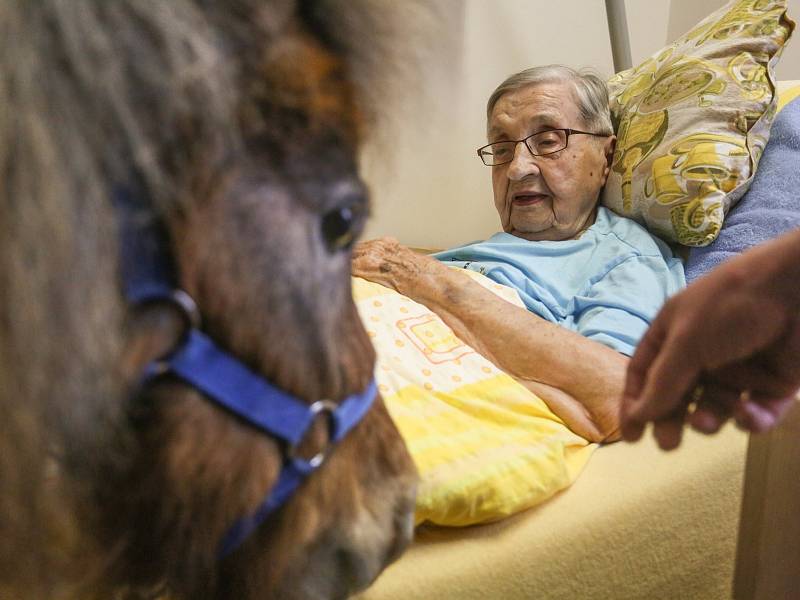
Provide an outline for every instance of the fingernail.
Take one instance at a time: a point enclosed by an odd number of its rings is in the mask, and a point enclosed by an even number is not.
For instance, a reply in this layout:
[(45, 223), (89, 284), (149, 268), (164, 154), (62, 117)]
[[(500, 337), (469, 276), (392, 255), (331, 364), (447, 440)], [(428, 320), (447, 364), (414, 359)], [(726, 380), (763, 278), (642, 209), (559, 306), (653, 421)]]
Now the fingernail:
[(721, 420), (713, 415), (706, 412), (699, 412), (699, 411), (692, 414), (690, 418), (690, 424), (695, 430), (705, 434), (712, 434), (717, 432), (721, 428), (722, 422)]
[(666, 435), (655, 435), (657, 443), (660, 448), (665, 451), (670, 451), (675, 449), (679, 446), (680, 442), (680, 436), (672, 434)]
[(637, 422), (628, 420), (621, 423), (620, 428), (621, 434), (624, 440), (631, 442), (638, 441), (642, 436), (644, 429), (644, 425)]

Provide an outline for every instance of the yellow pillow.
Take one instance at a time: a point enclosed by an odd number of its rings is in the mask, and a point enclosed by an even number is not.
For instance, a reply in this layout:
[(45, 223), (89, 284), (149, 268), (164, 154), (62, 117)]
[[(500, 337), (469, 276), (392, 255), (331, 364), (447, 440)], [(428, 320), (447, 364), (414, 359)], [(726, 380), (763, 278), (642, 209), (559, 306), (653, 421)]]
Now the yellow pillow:
[(728, 209), (746, 192), (769, 135), (769, 128), (776, 109), (773, 68), (795, 24), (786, 16), (787, 0), (738, 0), (725, 5), (675, 42), (636, 67), (617, 74), (609, 82), (611, 114), (617, 126), (618, 143), (602, 203), (615, 212), (635, 219), (666, 240), (692, 246), (705, 246), (717, 237)]
[[(440, 318), (423, 306), (383, 286), (354, 277), (353, 290), (359, 312), (377, 353), (376, 380), (387, 407), (402, 435), (420, 473), (415, 520), (456, 527), (500, 519), (544, 501), (573, 482), (597, 446), (574, 434), (538, 397), (457, 338)], [(463, 271), (508, 300), (523, 306), (514, 290), (499, 285), (477, 273)]]

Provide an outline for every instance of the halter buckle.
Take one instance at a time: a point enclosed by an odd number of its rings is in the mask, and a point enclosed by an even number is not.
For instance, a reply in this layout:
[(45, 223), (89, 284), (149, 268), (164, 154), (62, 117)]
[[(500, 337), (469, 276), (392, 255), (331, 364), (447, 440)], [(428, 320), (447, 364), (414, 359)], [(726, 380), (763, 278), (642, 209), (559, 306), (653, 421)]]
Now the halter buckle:
[[(333, 422), (334, 414), (338, 407), (337, 404), (327, 399), (315, 401), (308, 409), (311, 417), (309, 428), (312, 426), (318, 416), (323, 413), (327, 414), (328, 420), (329, 440), (324, 449), (309, 459), (305, 459), (297, 455), (297, 447), (299, 443), (289, 445), (286, 452), (287, 458), (291, 460), (299, 460), (304, 462), (312, 470), (316, 469), (323, 463), (333, 445), (329, 442), (333, 439)], [(304, 437), (308, 430), (307, 429), (303, 436)]]
[(179, 309), (184, 316), (187, 322), (188, 328), (199, 330), (201, 325), (201, 319), (199, 310), (195, 301), (187, 292), (179, 288), (176, 288), (171, 291), (169, 298)]

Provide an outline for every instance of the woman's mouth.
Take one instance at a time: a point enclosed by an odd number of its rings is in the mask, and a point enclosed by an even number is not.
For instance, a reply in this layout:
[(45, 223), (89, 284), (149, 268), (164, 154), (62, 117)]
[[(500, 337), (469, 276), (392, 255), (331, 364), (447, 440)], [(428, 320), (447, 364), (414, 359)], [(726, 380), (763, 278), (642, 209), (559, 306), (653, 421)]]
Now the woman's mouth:
[(515, 206), (532, 206), (540, 203), (544, 201), (547, 196), (543, 194), (530, 193), (532, 194), (517, 194), (514, 196), (512, 201)]

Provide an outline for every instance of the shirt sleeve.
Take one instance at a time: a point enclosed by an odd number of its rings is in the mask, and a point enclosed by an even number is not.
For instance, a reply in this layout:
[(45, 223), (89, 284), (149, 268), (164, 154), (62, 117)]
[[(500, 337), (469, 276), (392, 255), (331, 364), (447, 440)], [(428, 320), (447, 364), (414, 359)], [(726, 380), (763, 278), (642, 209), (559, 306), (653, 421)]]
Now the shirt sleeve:
[(623, 354), (631, 356), (644, 333), (668, 297), (685, 287), (685, 277), (681, 260), (650, 256), (630, 256), (590, 283), (585, 294), (575, 296), (566, 325), (583, 336), (608, 346)]

